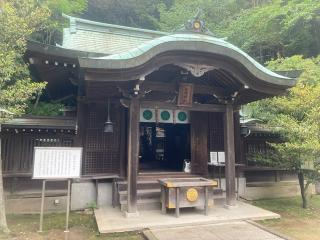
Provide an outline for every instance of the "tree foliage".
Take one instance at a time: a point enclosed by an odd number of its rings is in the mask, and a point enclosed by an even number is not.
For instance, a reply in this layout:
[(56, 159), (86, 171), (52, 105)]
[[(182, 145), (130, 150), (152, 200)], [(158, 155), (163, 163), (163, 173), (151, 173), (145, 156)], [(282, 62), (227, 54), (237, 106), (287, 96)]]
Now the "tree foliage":
[(87, 7), (87, 0), (37, 0), (38, 4), (42, 6), (46, 6), (50, 11), (50, 17), (45, 20), (44, 25), (45, 27), (39, 31), (39, 30), (33, 34), (32, 38), (43, 43), (52, 44), (61, 43), (62, 39), (62, 27), (66, 26), (66, 22), (62, 15), (63, 13), (69, 15), (76, 15), (82, 13)]
[(45, 83), (37, 83), (32, 81), (29, 75), (28, 67), (24, 60), (24, 53), (26, 49), (26, 39), (35, 31), (43, 28), (43, 24), (51, 12), (45, 7), (40, 7), (34, 0), (8, 0), (5, 2), (1, 2), (0, 27), (0, 107), (14, 113), (14, 114), (19, 115), (23, 113), (27, 106), (27, 101), (44, 88)]
[(171, 5), (159, 4), (158, 6), (160, 14), (160, 22), (159, 26), (161, 30), (163, 30), (171, 32), (177, 30), (177, 28), (193, 17), (194, 17), (198, 10), (202, 10), (203, 13), (201, 17), (205, 20), (209, 28), (214, 32), (220, 26), (222, 22), (238, 14), (241, 10), (250, 8), (254, 6), (257, 6), (267, 1), (265, 0), (256, 1), (238, 0), (198, 0), (194, 1), (188, 0), (174, 0)]
[(320, 57), (305, 59), (301, 56), (295, 56), (288, 58), (282, 58), (269, 62), (268, 65), (272, 70), (303, 70), (296, 86), (291, 89), (287, 95), (261, 101), (249, 105), (254, 111), (252, 117), (258, 117), (265, 116), (264, 120), (272, 127), (277, 129), (283, 139), (282, 143), (271, 144), (274, 150), (268, 159), (263, 159), (264, 163), (268, 162), (272, 166), (283, 167), (294, 171), (298, 174), (303, 202), (303, 206), (307, 208), (307, 195), (308, 186), (315, 181), (320, 181), (320, 161), (320, 87)]
[[(0, 1), (0, 110), (0, 124), (12, 115), (7, 114), (9, 111), (15, 115), (19, 115), (23, 113), (27, 107), (27, 102), (31, 99), (45, 87), (45, 83), (37, 83), (32, 81), (29, 75), (28, 67), (24, 60), (24, 55), (26, 48), (26, 39), (35, 31), (43, 29), (43, 24), (50, 14), (49, 9), (41, 6), (34, 0), (8, 0), (4, 1)], [(1, 145), (0, 140), (0, 231), (9, 232), (6, 221), (4, 202), (2, 174)]]
[(27, 109), (26, 110), (26, 114), (28, 114), (34, 116), (61, 116), (63, 112), (62, 112), (64, 108), (64, 105), (61, 103), (48, 102), (40, 101), (37, 105), (29, 104)]
[(303, 55), (307, 57), (317, 56), (320, 52), (320, 33), (318, 30), (320, 27), (320, 2), (312, 0), (292, 0), (288, 1), (278, 0), (274, 0), (269, 3), (264, 4), (258, 7), (248, 9), (243, 11), (231, 18), (224, 20), (222, 24), (218, 27), (219, 34), (227, 37), (231, 42), (240, 47), (251, 55), (256, 57), (262, 63), (272, 58), (283, 57), (295, 55)]
[(303, 55), (307, 57), (316, 56), (320, 53), (320, 33), (318, 30), (320, 27), (320, 2), (311, 0), (293, 0), (289, 1), (279, 0), (244, 1), (228, 0), (198, 0), (194, 1), (188, 0), (183, 1), (175, 0), (172, 5), (168, 6), (161, 4), (159, 5), (160, 19), (159, 25), (162, 30), (169, 31), (173, 31), (195, 15), (198, 8), (203, 9), (203, 16), (209, 29), (219, 37), (227, 37), (229, 41), (238, 46), (251, 55), (255, 57), (262, 63), (273, 58), (290, 56), (295, 55)]
[(89, 0), (88, 5), (88, 9), (82, 15), (82, 17), (92, 20), (97, 21), (128, 26), (135, 27), (150, 29), (159, 29), (158, 21), (159, 17), (158, 4), (162, 3), (166, 5), (170, 5), (173, 0), (128, 0), (124, 1), (120, 0)]

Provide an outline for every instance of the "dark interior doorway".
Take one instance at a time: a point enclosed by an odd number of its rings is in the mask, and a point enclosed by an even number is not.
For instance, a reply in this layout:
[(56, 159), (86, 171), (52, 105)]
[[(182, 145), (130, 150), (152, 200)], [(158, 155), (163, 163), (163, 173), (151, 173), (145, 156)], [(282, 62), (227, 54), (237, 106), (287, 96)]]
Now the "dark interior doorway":
[(139, 167), (140, 171), (183, 171), (183, 164), (185, 159), (190, 160), (190, 124), (172, 124), (140, 123), (140, 144)]

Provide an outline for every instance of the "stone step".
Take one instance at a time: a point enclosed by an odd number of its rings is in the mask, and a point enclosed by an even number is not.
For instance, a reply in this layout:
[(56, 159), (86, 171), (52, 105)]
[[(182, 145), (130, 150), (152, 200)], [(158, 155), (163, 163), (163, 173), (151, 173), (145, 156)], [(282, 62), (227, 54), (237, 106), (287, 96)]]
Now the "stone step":
[[(161, 209), (161, 205), (160, 192), (158, 198), (139, 199), (137, 199), (137, 207), (139, 211), (144, 210), (154, 210)], [(213, 196), (215, 206), (216, 205), (221, 205), (225, 204), (225, 193), (222, 194)], [(121, 211), (126, 211), (127, 209), (127, 201), (126, 199), (120, 201), (120, 207)]]
[(278, 182), (248, 182), (246, 183), (246, 187), (269, 187), (280, 186), (278, 187), (283, 186), (290, 186), (299, 184), (299, 182), (297, 181), (282, 181)]

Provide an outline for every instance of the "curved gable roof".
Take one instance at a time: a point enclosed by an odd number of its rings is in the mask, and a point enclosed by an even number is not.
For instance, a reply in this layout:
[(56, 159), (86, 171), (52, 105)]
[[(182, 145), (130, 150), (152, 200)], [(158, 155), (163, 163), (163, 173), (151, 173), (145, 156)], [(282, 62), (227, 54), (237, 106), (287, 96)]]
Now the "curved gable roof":
[(185, 29), (179, 33), (171, 34), (163, 32), (121, 26), (96, 22), (67, 16), (70, 21), (70, 27), (64, 29), (63, 46), (44, 46), (40, 48), (27, 48), (32, 51), (46, 56), (70, 58), (74, 61), (78, 61), (80, 66), (84, 71), (84, 79), (95, 81), (125, 81), (136, 80), (148, 75), (166, 65), (176, 65), (192, 72), (190, 68), (204, 68), (205, 72), (209, 71), (210, 79), (201, 83), (197, 79), (194, 83), (208, 85), (212, 87), (223, 86), (224, 97), (236, 96), (238, 105), (256, 100), (284, 93), (289, 88), (295, 86), (296, 80), (273, 72), (264, 67), (247, 54), (237, 47), (221, 39), (214, 37), (207, 32)]
[(267, 84), (278, 85), (282, 88), (287, 88), (295, 85), (295, 80), (275, 73), (269, 70), (260, 64), (247, 54), (237, 47), (221, 39), (206, 35), (193, 33), (191, 34), (185, 34), (181, 33), (161, 37), (154, 39), (142, 44), (137, 47), (127, 51), (117, 54), (94, 58), (79, 58), (80, 66), (84, 68), (96, 69), (121, 70), (137, 68), (147, 63), (157, 56), (167, 53), (174, 52), (195, 52), (208, 54), (214, 58), (214, 56), (219, 56), (223, 58), (230, 59), (238, 63), (255, 77), (257, 81), (261, 81)]

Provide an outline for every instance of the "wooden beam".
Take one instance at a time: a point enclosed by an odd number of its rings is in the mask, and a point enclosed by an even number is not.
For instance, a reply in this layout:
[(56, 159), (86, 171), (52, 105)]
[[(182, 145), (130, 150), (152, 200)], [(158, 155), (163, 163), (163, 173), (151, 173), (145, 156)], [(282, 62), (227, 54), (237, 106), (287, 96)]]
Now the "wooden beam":
[(234, 128), (234, 124), (233, 105), (231, 104), (227, 104), (226, 107), (226, 111), (224, 117), (224, 134), (225, 156), (226, 159), (225, 164), (225, 168), (226, 190), (226, 205), (229, 206), (234, 206), (236, 205), (235, 182), (235, 155)]
[(175, 103), (171, 103), (154, 101), (141, 101), (140, 105), (141, 105), (142, 108), (160, 108), (176, 110), (175, 109), (190, 111), (210, 112), (225, 112), (225, 105), (213, 104), (199, 104), (195, 103), (190, 107), (178, 107)]
[[(173, 82), (165, 83), (159, 82), (145, 81), (141, 86), (141, 90), (146, 91), (150, 90), (155, 91), (170, 93), (177, 93), (179, 89), (177, 83)], [(206, 85), (204, 85), (194, 84), (194, 94), (212, 95), (216, 95), (217, 96), (222, 97), (226, 95), (226, 92), (223, 88)]]
[(129, 117), (128, 140), (128, 154), (127, 175), (127, 179), (128, 183), (127, 188), (127, 214), (137, 214), (137, 177), (138, 173), (139, 153), (139, 131), (140, 109), (140, 103), (139, 98), (133, 97), (130, 102), (129, 109)]

